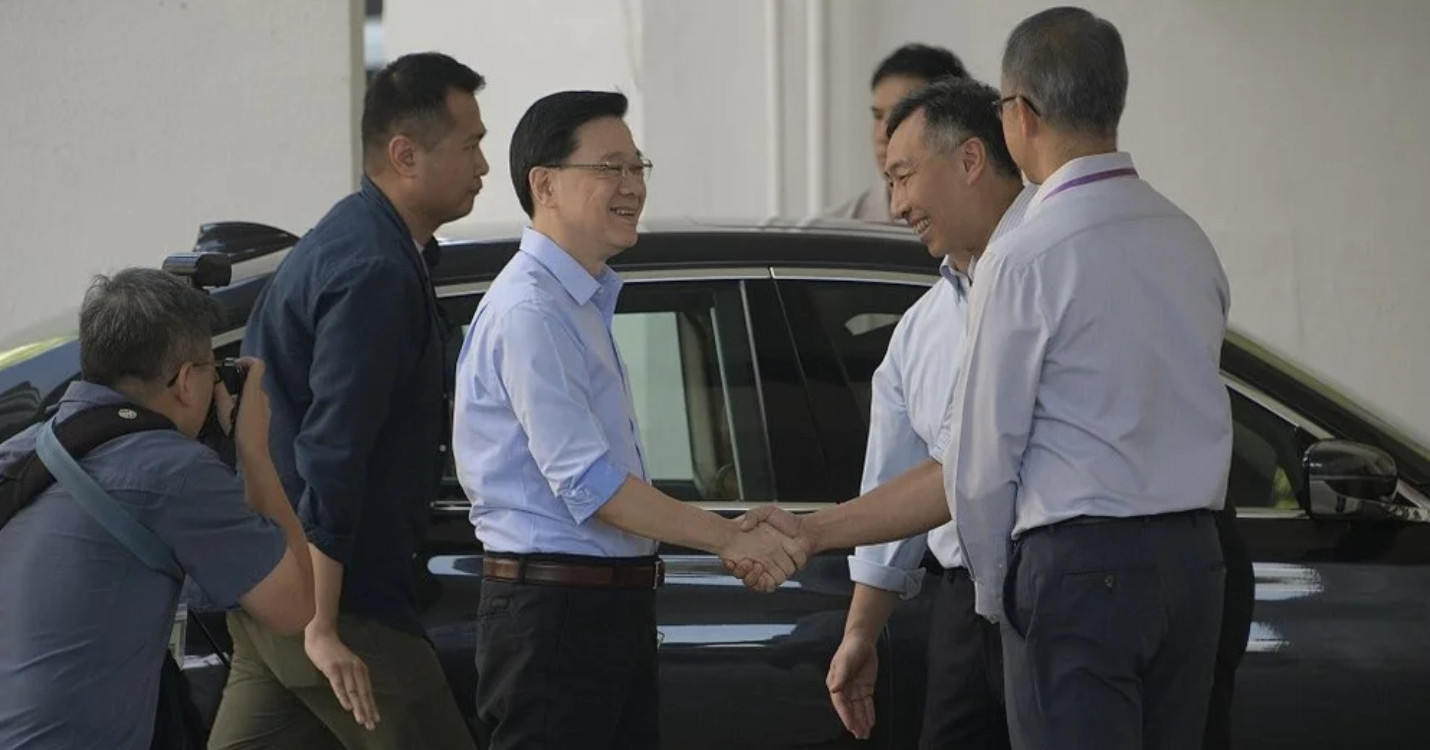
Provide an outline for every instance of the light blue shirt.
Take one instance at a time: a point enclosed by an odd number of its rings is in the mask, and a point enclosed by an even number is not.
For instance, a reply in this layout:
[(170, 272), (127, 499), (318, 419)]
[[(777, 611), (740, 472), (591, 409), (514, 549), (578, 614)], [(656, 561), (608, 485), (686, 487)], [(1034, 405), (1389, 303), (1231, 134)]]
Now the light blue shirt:
[(1228, 396), (1218, 370), (1230, 296), (1227, 281), (1214, 248), (1195, 221), (1136, 176), (1122, 176), (1059, 189), (1071, 181), (1133, 166), (1127, 153), (1112, 153), (1072, 160), (1047, 179), (1034, 196), (1022, 225), (990, 245), (980, 264), (970, 303), (969, 335), (950, 409), (944, 465), (946, 494), (975, 587), (978, 613), (1000, 618), (1009, 540), (1030, 530), (1082, 515), (1127, 517), (1223, 507), (1232, 442), (1232, 426)]
[(608, 557), (653, 555), (658, 543), (605, 524), (594, 516), (630, 475), (646, 480), (642, 448), (625, 370), (610, 330), (622, 281), (608, 267), (593, 277), (568, 253), (544, 235), (529, 228), (523, 232), (520, 248), (494, 281), (475, 312), (457, 364), (453, 446), (458, 478), (472, 505), (470, 515), (477, 539), (490, 551), (513, 553), (558, 553)]
[[(861, 494), (889, 481), (929, 458), (931, 449), (944, 424), (965, 341), (969, 299), (969, 277), (956, 271), (946, 257), (939, 270), (944, 282), (935, 284), (905, 312), (896, 326), (885, 357), (873, 376), (869, 434), (861, 490)], [(924, 571), (920, 565), (925, 552), (930, 550), (946, 570), (963, 566), (963, 557), (952, 522), (923, 534), (884, 544), (858, 547), (849, 560), (850, 579), (856, 582), (912, 598), (920, 591)], [(1026, 187), (1006, 210), (989, 243), (1019, 224), (1036, 188)]]

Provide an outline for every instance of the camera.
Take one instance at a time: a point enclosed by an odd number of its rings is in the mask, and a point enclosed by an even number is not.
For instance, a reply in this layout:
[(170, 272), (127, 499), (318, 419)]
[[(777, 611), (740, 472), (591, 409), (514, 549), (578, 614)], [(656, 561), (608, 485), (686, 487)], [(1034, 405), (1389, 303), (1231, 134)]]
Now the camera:
[(238, 399), (241, 394), (247, 373), (244, 367), (234, 358), (227, 358), (215, 364), (218, 376), (226, 389), (234, 398), (236, 408)]

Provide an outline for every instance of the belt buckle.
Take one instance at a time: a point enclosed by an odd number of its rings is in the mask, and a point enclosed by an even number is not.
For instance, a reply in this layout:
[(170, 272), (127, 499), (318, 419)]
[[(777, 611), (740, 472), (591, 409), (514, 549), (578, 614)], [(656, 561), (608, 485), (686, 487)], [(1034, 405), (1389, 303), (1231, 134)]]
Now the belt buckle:
[(655, 573), (653, 579), (652, 590), (656, 590), (664, 583), (665, 577), (665, 565), (663, 560), (658, 558), (655, 562), (654, 569)]

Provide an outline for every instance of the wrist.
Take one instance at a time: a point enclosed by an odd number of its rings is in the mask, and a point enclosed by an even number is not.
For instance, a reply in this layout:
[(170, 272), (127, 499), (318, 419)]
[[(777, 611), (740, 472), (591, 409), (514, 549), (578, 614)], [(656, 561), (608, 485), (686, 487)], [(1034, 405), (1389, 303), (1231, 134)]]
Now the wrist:
[(330, 636), (335, 636), (337, 633), (337, 625), (336, 618), (320, 615), (316, 615), (305, 627), (304, 632), (305, 638), (312, 638)]
[(739, 521), (717, 517), (716, 527), (717, 531), (713, 540), (713, 545), (710, 551), (721, 557), (726, 555), (741, 533)]

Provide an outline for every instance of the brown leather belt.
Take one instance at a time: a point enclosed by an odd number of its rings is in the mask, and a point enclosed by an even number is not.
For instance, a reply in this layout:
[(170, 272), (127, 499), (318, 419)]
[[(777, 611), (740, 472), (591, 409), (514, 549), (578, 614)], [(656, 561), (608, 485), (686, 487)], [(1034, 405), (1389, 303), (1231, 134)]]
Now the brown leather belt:
[(483, 576), (489, 580), (517, 583), (595, 588), (656, 589), (664, 583), (664, 563), (658, 560), (648, 565), (608, 565), (571, 563), (515, 558), (488, 557), (483, 558)]

